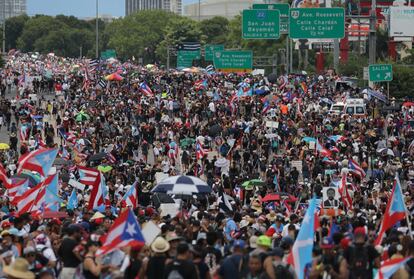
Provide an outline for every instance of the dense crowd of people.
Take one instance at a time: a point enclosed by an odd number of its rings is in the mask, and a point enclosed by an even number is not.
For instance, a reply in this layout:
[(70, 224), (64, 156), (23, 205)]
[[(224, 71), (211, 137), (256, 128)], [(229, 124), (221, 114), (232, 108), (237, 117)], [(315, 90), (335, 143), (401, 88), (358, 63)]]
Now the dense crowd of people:
[[(59, 175), (58, 196), (60, 201), (54, 214), (31, 212), (21, 213), (3, 183), (0, 205), (0, 278), (155, 278), (248, 278), (375, 278), (385, 260), (407, 258), (391, 278), (414, 278), (414, 247), (411, 218), (414, 208), (414, 143), (414, 103), (378, 99), (332, 71), (319, 75), (295, 74), (276, 76), (210, 72), (195, 68), (168, 71), (153, 65), (146, 67), (129, 62), (68, 59), (47, 55), (34, 58), (26, 54), (17, 54), (9, 57), (1, 75), (0, 133), (9, 135), (8, 147), (2, 149), (1, 160), (9, 178), (29, 178), (30, 188), (43, 181), (34, 171), (18, 175), (19, 158), (42, 148), (56, 148), (60, 151), (53, 168)], [(96, 254), (119, 215), (128, 207), (132, 208), (142, 228), (150, 221), (158, 226), (161, 232), (145, 245), (123, 247), (103, 255)], [(298, 257), (292, 251), (312, 199), (318, 201), (314, 226), (312, 257), (300, 277), (296, 272)], [(211, 194), (169, 195), (150, 191), (165, 178), (177, 175), (195, 176), (205, 181), (211, 189)], [(105, 180), (106, 194), (103, 207), (91, 208), (91, 188), (81, 188), (79, 166), (100, 170)], [(400, 186), (406, 215), (384, 233), (384, 237), (376, 242), (389, 203), (395, 195), (396, 183)], [(361, 100), (365, 111), (360, 115), (332, 111), (331, 104), (344, 103), (354, 99)], [(133, 186), (137, 191), (137, 202), (132, 206), (124, 201)], [(70, 197), (74, 191), (78, 205), (71, 206)], [(174, 210), (167, 210), (165, 204), (175, 204)]]

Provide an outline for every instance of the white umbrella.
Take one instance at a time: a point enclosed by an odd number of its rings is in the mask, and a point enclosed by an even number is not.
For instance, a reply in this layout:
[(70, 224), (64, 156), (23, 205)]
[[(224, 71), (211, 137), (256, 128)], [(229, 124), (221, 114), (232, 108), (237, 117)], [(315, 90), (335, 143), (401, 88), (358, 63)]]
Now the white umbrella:
[(395, 156), (394, 152), (391, 149), (387, 148), (380, 148), (382, 149), (378, 149), (377, 152), (378, 153), (384, 155)]
[(159, 192), (163, 193), (180, 195), (205, 194), (211, 193), (211, 187), (207, 183), (200, 179), (196, 177), (192, 176), (186, 176), (180, 175), (182, 176), (175, 176), (169, 177), (165, 179), (160, 183), (155, 186), (155, 187), (150, 191), (154, 193)]

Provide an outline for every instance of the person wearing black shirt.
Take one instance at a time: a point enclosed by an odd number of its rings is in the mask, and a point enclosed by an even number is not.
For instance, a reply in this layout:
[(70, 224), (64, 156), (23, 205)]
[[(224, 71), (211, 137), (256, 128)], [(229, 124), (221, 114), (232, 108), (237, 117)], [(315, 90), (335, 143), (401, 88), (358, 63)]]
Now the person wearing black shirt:
[[(349, 278), (354, 279), (369, 279), (373, 278), (373, 268), (380, 268), (380, 255), (372, 245), (366, 245), (366, 235), (365, 228), (361, 227), (357, 227), (354, 232), (354, 244), (344, 251), (344, 261), (341, 262), (341, 265), (346, 265), (341, 267), (341, 270), (347, 270), (349, 273)], [(348, 278), (346, 273), (343, 278)]]
[(190, 256), (191, 254), (189, 245), (184, 242), (178, 245), (177, 250), (177, 257), (170, 263), (166, 267), (164, 275), (164, 279), (168, 279), (171, 274), (172, 277), (174, 273), (178, 273), (177, 275), (181, 276), (184, 279), (200, 279), (195, 265), (190, 260)]
[(81, 240), (81, 228), (76, 225), (68, 225), (67, 232), (68, 236), (64, 238), (58, 251), (58, 254), (63, 264), (62, 270), (59, 276), (59, 279), (70, 279), (74, 278), (74, 275), (77, 267), (81, 262), (79, 255), (75, 251), (75, 249), (79, 244)]

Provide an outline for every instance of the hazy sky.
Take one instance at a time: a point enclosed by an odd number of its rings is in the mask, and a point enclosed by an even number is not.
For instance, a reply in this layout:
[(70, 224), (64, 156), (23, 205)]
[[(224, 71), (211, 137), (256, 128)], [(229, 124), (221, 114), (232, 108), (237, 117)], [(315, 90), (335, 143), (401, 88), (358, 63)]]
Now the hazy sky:
[[(55, 15), (60, 14), (69, 15), (73, 15), (79, 17), (91, 17), (95, 15), (95, 10), (96, 0), (27, 0), (27, 11), (29, 15), (40, 14)], [(99, 0), (99, 14), (110, 14), (114, 16), (124, 16), (125, 10), (125, 0)], [(198, 0), (183, 0), (183, 4), (190, 3)]]

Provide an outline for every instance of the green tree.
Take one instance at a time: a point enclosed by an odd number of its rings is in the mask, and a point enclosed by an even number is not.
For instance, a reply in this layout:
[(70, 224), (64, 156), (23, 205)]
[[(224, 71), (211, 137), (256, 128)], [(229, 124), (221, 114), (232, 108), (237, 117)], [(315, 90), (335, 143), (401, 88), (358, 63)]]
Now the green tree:
[(390, 95), (399, 98), (403, 98), (407, 97), (414, 98), (414, 72), (410, 66), (397, 65), (393, 65), (393, 80), (390, 84)]
[(138, 12), (124, 18), (116, 20), (107, 26), (104, 36), (108, 42), (108, 47), (116, 50), (119, 57), (126, 59), (132, 58), (133, 56), (137, 58), (142, 57), (145, 62), (152, 63), (156, 56), (155, 52), (158, 45), (164, 38), (165, 30), (172, 20), (179, 16), (169, 12), (158, 10), (147, 10)]
[(34, 45), (35, 47), (37, 40), (42, 40), (42, 37), (46, 36), (52, 31), (56, 31), (58, 32), (62, 30), (64, 26), (64, 23), (57, 20), (54, 17), (41, 15), (36, 16), (31, 18), (25, 23), (23, 31), (17, 42), (17, 47), (25, 52), (35, 51)]
[(226, 41), (228, 33), (229, 27), (229, 23), (228, 19), (225, 18), (220, 16), (216, 16), (211, 19), (204, 20), (200, 22), (200, 29), (202, 33), (205, 37), (206, 42), (210, 43), (211, 44), (224, 44)]
[(26, 14), (15, 17), (9, 18), (6, 21), (6, 31), (5, 29), (6, 37), (6, 49), (15, 49), (17, 46), (17, 41), (24, 29), (26, 23), (29, 19), (29, 18)]
[(170, 20), (169, 24), (165, 30), (164, 40), (157, 46), (156, 51), (157, 59), (163, 62), (166, 61), (167, 55), (167, 47), (174, 47), (184, 42), (196, 42), (205, 43), (205, 36), (203, 36), (201, 31), (197, 22), (188, 18), (182, 17), (177, 17)]

